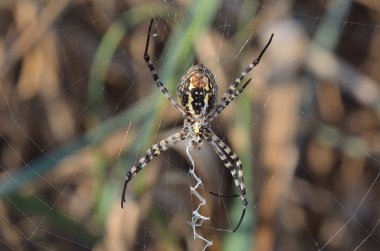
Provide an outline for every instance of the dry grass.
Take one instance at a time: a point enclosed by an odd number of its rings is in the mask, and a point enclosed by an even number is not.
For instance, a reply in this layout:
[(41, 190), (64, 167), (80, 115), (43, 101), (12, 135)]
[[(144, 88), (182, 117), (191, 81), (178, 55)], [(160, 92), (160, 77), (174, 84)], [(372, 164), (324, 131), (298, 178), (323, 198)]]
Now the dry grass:
[[(178, 130), (183, 122), (154, 85), (142, 56), (149, 19), (154, 16), (156, 20), (150, 53), (156, 61), (160, 75), (174, 95), (177, 80), (192, 62), (202, 62), (214, 72), (220, 87), (220, 96), (227, 86), (254, 57), (272, 33), (276, 33), (273, 42), (252, 75), (254, 82), (220, 117), (214, 125), (215, 131), (227, 141), (242, 159), (250, 198), (250, 207), (241, 228), (234, 234), (211, 231), (207, 225), (201, 231), (215, 243), (209, 250), (340, 250), (378, 250), (380, 245), (380, 206), (377, 199), (380, 195), (380, 50), (380, 6), (373, 1), (356, 1), (349, 5), (333, 6), (334, 1), (267, 1), (258, 3), (253, 1), (148, 1), (118, 0), (104, 1), (76, 0), (39, 1), (25, 0), (15, 1), (5, 0), (0, 3), (0, 216), (0, 250), (198, 250), (202, 243), (194, 242), (190, 226), (191, 210), (197, 202), (191, 199), (189, 191), (188, 164), (184, 144), (180, 144), (151, 163), (129, 186), (127, 207), (120, 209), (121, 188), (125, 173), (150, 144)], [(207, 191), (231, 194), (234, 189), (229, 175), (210, 148), (206, 146), (196, 157), (197, 171), (205, 186), (205, 196), (208, 202), (204, 213), (211, 217), (213, 228), (232, 228), (239, 217), (242, 206), (240, 200), (220, 199), (208, 195)]]

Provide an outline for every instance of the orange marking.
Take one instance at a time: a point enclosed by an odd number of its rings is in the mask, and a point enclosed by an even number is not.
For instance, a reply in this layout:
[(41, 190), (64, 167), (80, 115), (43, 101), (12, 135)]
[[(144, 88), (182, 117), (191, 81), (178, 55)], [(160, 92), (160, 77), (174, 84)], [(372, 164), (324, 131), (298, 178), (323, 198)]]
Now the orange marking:
[(208, 81), (207, 77), (204, 76), (198, 73), (193, 74), (190, 78), (190, 81), (192, 85), (196, 88), (201, 88), (205, 87), (208, 83)]

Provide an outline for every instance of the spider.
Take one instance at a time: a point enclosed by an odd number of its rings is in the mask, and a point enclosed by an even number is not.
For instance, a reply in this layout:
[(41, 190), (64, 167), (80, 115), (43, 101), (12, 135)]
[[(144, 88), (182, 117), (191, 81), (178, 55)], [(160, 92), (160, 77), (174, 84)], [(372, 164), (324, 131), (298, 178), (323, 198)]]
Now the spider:
[(237, 87), (243, 79), (255, 66), (259, 64), (261, 58), (271, 42), (274, 35), (272, 34), (269, 40), (257, 58), (252, 61), (252, 62), (229, 87), (222, 97), (220, 103), (217, 103), (217, 87), (213, 73), (208, 68), (201, 64), (191, 66), (182, 77), (177, 89), (178, 102), (171, 95), (160, 79), (148, 53), (149, 44), (152, 26), (154, 19), (151, 19), (147, 35), (147, 39), (144, 54), (144, 58), (156, 84), (161, 91), (167, 98), (171, 104), (184, 117), (184, 124), (181, 130), (165, 139), (153, 145), (145, 154), (127, 173), (125, 179), (121, 201), (121, 208), (126, 201), (125, 198), (127, 185), (136, 174), (155, 157), (159, 155), (177, 143), (186, 139), (190, 139), (191, 145), (194, 149), (200, 149), (204, 139), (209, 142), (216, 153), (230, 172), (237, 188), (240, 194), (235, 195), (221, 195), (210, 192), (211, 194), (223, 197), (231, 197), (240, 196), (243, 204), (243, 209), (241, 217), (238, 224), (232, 232), (235, 232), (239, 227), (244, 217), (248, 201), (246, 197), (246, 192), (243, 175), (242, 164), (238, 157), (227, 144), (216, 135), (210, 127), (210, 123), (240, 94), (250, 82), (250, 77), (238, 90)]

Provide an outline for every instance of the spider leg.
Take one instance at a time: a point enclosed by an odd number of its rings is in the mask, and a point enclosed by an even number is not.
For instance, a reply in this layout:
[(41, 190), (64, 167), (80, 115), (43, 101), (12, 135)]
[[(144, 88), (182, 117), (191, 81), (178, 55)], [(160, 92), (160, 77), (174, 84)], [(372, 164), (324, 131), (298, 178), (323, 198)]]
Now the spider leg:
[(121, 205), (122, 209), (123, 207), (124, 202), (126, 202), (125, 198), (127, 185), (132, 178), (139, 172), (141, 171), (143, 167), (147, 164), (155, 157), (159, 155), (180, 141), (185, 139), (188, 135), (187, 131), (183, 130), (180, 131), (159, 142), (155, 144), (149, 149), (147, 151), (145, 155), (139, 160), (137, 164), (132, 167), (127, 173), (125, 179), (122, 195), (121, 201)]
[(242, 87), (236, 90), (235, 91), (233, 94), (224, 99), (222, 99), (222, 103), (218, 105), (214, 111), (208, 115), (207, 119), (206, 119), (208, 122), (209, 123), (221, 113), (229, 104), (231, 102), (240, 94), (244, 91), (245, 87), (250, 83), (252, 79), (248, 79)]
[(187, 114), (186, 113), (179, 105), (176, 101), (171, 95), (168, 90), (163, 84), (163, 83), (160, 79), (154, 65), (149, 56), (148, 51), (149, 44), (151, 31), (154, 19), (151, 19), (150, 24), (148, 30), (146, 45), (144, 53), (144, 59), (151, 73), (156, 84), (161, 91), (168, 99), (171, 104), (186, 118), (188, 118)]
[[(234, 233), (238, 229), (244, 217), (248, 201), (246, 197), (246, 192), (243, 175), (242, 168), (242, 164), (240, 160), (236, 154), (220, 139), (216, 135), (211, 129), (207, 128), (206, 130), (206, 134), (204, 135), (206, 139), (211, 145), (219, 157), (223, 162), (226, 168), (230, 171), (235, 183), (235, 185), (239, 191), (242, 202), (244, 207), (239, 222), (233, 231)], [(228, 196), (220, 195), (220, 197), (235, 197), (234, 195)], [(236, 163), (237, 170), (233, 167)], [(214, 194), (218, 196), (218, 194)]]
[[(238, 78), (232, 83), (230, 85), (228, 89), (224, 94), (221, 99), (221, 103), (223, 104), (230, 96), (235, 94), (236, 90), (237, 87), (246, 75), (257, 65), (258, 65), (261, 59), (261, 58), (269, 46), (271, 42), (274, 35), (273, 33), (266, 45), (260, 53), (258, 57), (252, 61), (252, 63), (244, 70), (242, 72)], [(213, 115), (217, 116), (220, 112), (215, 113), (214, 111)], [(221, 108), (219, 108), (223, 110), (228, 104), (225, 107)]]
[(237, 79), (232, 83), (231, 84), (229, 88), (225, 93), (222, 98), (222, 99), (225, 98), (230, 95), (233, 94), (236, 88), (240, 83), (243, 78), (257, 65), (258, 65), (261, 59), (261, 58), (269, 46), (271, 42), (274, 35), (273, 33), (266, 45), (260, 53), (258, 57), (252, 61), (252, 63), (244, 70), (243, 71)]

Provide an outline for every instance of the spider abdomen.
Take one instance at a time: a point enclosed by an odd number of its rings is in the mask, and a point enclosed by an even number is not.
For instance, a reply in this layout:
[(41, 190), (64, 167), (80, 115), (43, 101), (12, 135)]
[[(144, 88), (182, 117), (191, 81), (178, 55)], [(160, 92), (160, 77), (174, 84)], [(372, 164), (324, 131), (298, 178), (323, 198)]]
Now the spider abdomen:
[(217, 86), (215, 82), (215, 79), (211, 71), (201, 64), (191, 67), (182, 78), (180, 83), (177, 89), (177, 94), (180, 100), (182, 107), (188, 112), (194, 115), (202, 115), (209, 113), (214, 106), (217, 96)]

